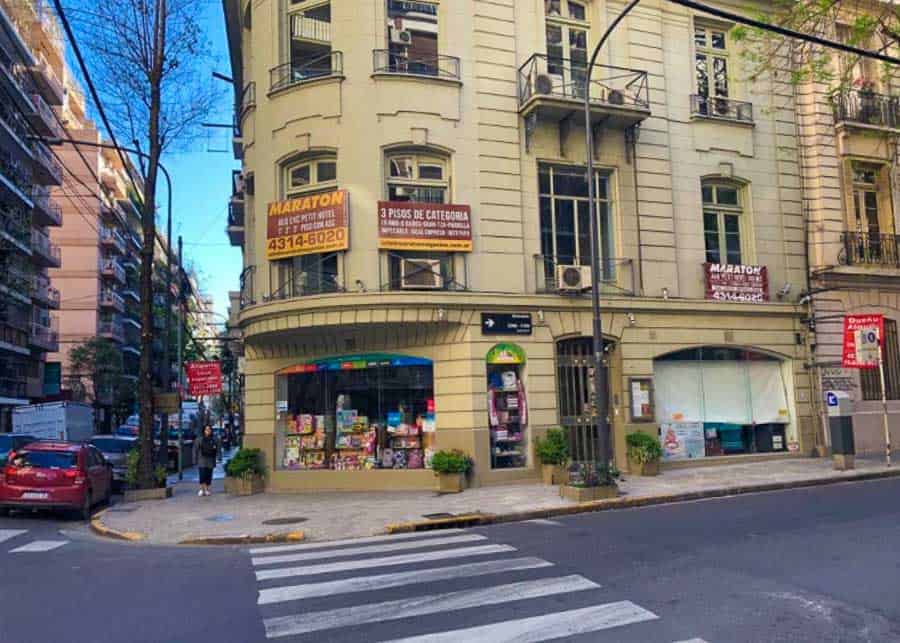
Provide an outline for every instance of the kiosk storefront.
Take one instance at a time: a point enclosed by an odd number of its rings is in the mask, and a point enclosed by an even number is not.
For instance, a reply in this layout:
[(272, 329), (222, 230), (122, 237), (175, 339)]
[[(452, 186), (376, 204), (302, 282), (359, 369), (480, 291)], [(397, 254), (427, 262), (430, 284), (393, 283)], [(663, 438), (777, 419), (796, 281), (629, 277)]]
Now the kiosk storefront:
[(292, 366), (276, 373), (276, 468), (284, 470), (329, 470), (422, 469), (430, 465), (436, 427), (432, 361), (424, 358), (384, 354), (364, 354), (334, 357)]

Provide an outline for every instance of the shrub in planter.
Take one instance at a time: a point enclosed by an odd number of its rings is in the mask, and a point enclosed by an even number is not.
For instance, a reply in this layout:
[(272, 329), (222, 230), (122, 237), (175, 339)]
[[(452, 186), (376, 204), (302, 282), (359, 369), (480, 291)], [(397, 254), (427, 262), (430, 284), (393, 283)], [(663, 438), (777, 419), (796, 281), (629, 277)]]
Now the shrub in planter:
[(634, 474), (647, 476), (658, 475), (659, 471), (659, 463), (662, 456), (662, 450), (658, 439), (651, 435), (639, 432), (626, 435), (627, 457), (630, 471)]
[(471, 457), (457, 449), (452, 450), (442, 450), (435, 453), (432, 459), (432, 468), (437, 476), (439, 483), (439, 491), (443, 493), (458, 493), (463, 490), (465, 474), (470, 470), (473, 464)]
[(127, 468), (125, 477), (127, 486), (124, 492), (124, 502), (135, 502), (145, 500), (164, 499), (172, 497), (172, 489), (166, 485), (167, 479), (166, 468), (159, 464), (154, 470), (154, 475), (156, 487), (149, 489), (138, 489), (138, 469), (140, 458), (140, 450), (136, 448), (128, 452), (126, 462)]
[(535, 443), (535, 453), (542, 463), (542, 479), (545, 484), (564, 484), (567, 478), (565, 467), (569, 455), (568, 442), (561, 428), (548, 429), (545, 438), (538, 438)]
[(618, 495), (618, 488), (615, 481), (621, 476), (614, 462), (610, 462), (604, 465), (600, 463), (573, 463), (569, 468), (569, 479), (567, 484), (560, 487), (560, 496), (577, 502), (584, 502), (614, 498)]
[(227, 492), (236, 495), (252, 495), (264, 491), (264, 484), (265, 466), (262, 459), (262, 453), (260, 449), (253, 449), (241, 448), (225, 466), (226, 479), (225, 486)]

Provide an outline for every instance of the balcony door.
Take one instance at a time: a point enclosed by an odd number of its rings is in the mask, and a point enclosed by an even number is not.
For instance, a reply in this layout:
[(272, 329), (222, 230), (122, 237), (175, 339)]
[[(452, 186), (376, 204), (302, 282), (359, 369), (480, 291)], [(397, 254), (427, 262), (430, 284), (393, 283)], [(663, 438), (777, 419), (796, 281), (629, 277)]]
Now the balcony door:
[(583, 98), (587, 75), (588, 53), (588, 38), (589, 24), (587, 18), (587, 8), (585, 4), (571, 0), (545, 0), (547, 55), (547, 72), (553, 79), (554, 93), (574, 98)]
[(895, 261), (894, 224), (889, 192), (889, 185), (882, 175), (884, 168), (879, 165), (867, 163), (852, 163), (852, 187), (851, 214), (853, 218), (852, 226), (857, 236), (858, 254), (867, 262)]

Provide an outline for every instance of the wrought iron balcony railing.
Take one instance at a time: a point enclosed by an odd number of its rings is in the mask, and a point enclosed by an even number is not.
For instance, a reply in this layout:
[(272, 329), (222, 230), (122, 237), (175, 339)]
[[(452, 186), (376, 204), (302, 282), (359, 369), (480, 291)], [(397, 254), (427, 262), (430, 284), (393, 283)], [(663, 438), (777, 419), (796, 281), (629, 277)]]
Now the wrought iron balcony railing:
[(34, 204), (34, 215), (36, 223), (40, 225), (57, 226), (61, 226), (63, 221), (61, 208), (57, 202), (51, 197), (50, 190), (47, 186), (41, 186), (35, 185), (32, 189), (31, 198)]
[(242, 272), (239, 279), (240, 291), (240, 309), (243, 309), (256, 303), (254, 297), (254, 285), (256, 266), (251, 265), (246, 267)]
[(728, 98), (699, 95), (691, 95), (691, 111), (692, 115), (733, 121), (745, 123), (753, 123), (753, 105), (749, 102), (733, 100)]
[(456, 80), (460, 80), (460, 59), (454, 56), (442, 55), (421, 55), (393, 52), (389, 50), (380, 49), (373, 51), (373, 67), (375, 73), (380, 73), (404, 75), (427, 76)]
[[(586, 92), (587, 63), (535, 53), (519, 68), (519, 101), (521, 106), (537, 96), (583, 101)], [(621, 107), (631, 107), (649, 111), (650, 104), (647, 71), (596, 64), (591, 79), (590, 95), (592, 103)]]
[(39, 230), (32, 228), (31, 233), (31, 245), (33, 253), (43, 259), (50, 265), (54, 267), (60, 267), (61, 263), (61, 250), (59, 246), (51, 242), (48, 236)]
[(313, 80), (333, 76), (337, 76), (343, 74), (342, 51), (332, 51), (326, 54), (309, 58), (301, 61), (292, 61), (270, 69), (270, 93), (289, 87)]
[[(601, 273), (599, 280), (592, 278), (590, 266), (575, 265), (575, 260), (570, 257), (558, 257), (535, 255), (536, 292), (540, 294), (561, 294), (576, 295), (590, 293), (593, 284), (600, 283), (601, 294), (617, 296), (634, 296), (635, 273), (632, 259), (600, 259)], [(573, 270), (566, 271), (570, 266)]]
[(345, 287), (341, 277), (338, 273), (336, 261), (332, 261), (340, 256), (340, 252), (326, 255), (318, 255), (318, 260), (313, 264), (300, 269), (285, 271), (278, 275), (276, 270), (271, 271), (273, 277), (280, 276), (280, 279), (275, 279), (271, 282), (273, 286), (267, 299), (270, 301), (291, 299), (299, 297), (345, 292)]
[(840, 253), (839, 260), (842, 264), (851, 266), (858, 265), (893, 267), (900, 267), (900, 236), (888, 234), (875, 234), (852, 232), (846, 232), (841, 235), (843, 248)]
[(32, 345), (46, 350), (50, 352), (57, 351), (59, 347), (58, 340), (58, 333), (55, 329), (37, 322), (32, 322), (30, 341)]
[(900, 97), (883, 95), (853, 90), (837, 94), (832, 97), (833, 110), (835, 123), (848, 122), (876, 127), (896, 129), (900, 128)]

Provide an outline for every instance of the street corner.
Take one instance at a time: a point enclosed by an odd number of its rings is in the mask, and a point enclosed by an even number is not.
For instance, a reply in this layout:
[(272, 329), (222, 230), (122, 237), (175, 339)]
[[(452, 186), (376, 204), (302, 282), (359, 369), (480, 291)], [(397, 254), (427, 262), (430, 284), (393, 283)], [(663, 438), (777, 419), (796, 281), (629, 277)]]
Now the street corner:
[(259, 544), (291, 544), (303, 542), (306, 538), (305, 532), (301, 531), (292, 531), (292, 532), (257, 535), (215, 536), (189, 536), (179, 541), (178, 545), (236, 545)]
[(103, 521), (103, 517), (107, 510), (103, 510), (93, 516), (90, 522), (90, 531), (101, 537), (128, 542), (138, 542), (146, 540), (145, 534), (134, 531), (124, 531), (112, 528), (106, 525)]

